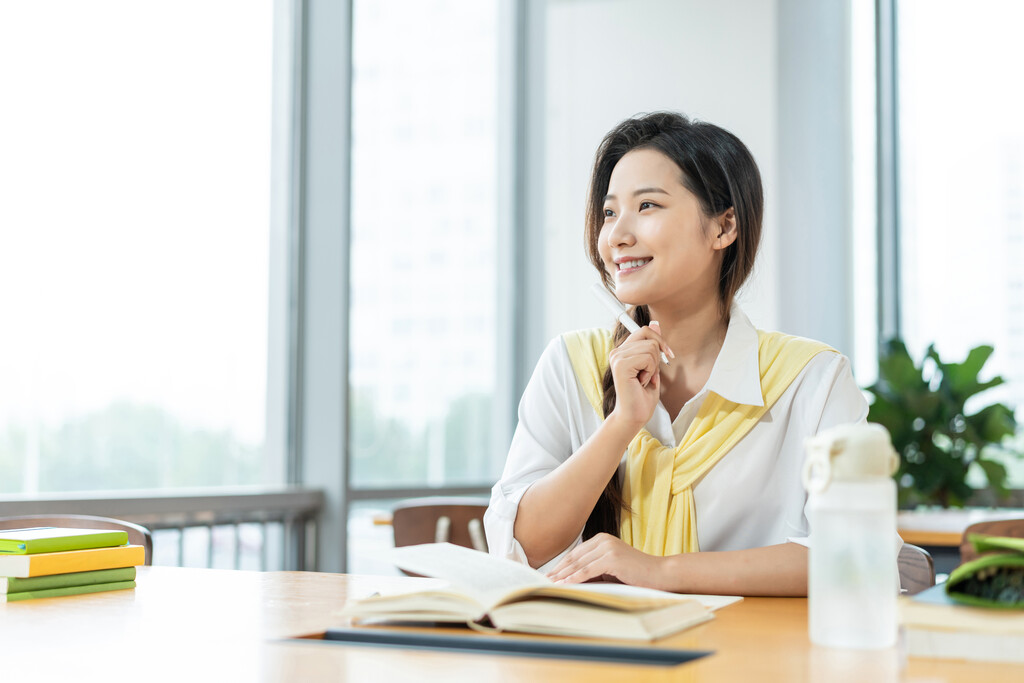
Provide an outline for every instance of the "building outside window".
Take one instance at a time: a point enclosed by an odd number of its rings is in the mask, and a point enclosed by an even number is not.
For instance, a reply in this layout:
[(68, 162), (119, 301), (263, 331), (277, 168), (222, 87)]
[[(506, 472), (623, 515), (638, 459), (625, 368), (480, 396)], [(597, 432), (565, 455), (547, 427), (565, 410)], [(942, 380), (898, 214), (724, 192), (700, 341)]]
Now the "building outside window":
[(375, 529), (368, 518), (391, 507), (386, 488), (431, 490), (471, 486), (484, 493), (501, 472), (510, 433), (510, 416), (503, 408), (509, 388), (504, 369), (511, 361), (506, 340), (500, 339), (510, 283), (502, 280), (511, 256), (499, 248), (499, 138), (503, 121), (498, 99), (502, 87), (499, 48), (502, 43), (498, 2), (359, 0), (353, 3), (352, 172), (349, 418), (350, 488), (354, 491), (381, 491), (380, 500), (360, 500), (353, 505), (350, 522), (349, 570), (360, 571), (370, 548), (388, 544), (390, 529)]

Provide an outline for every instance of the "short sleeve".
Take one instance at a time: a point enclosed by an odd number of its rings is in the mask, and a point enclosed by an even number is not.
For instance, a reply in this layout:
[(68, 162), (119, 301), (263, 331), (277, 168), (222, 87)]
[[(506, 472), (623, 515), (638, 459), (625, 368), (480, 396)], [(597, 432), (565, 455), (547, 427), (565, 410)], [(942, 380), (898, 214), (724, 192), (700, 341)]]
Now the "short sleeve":
[(520, 500), (530, 486), (563, 463), (573, 453), (574, 409), (579, 402), (579, 391), (562, 339), (556, 338), (550, 342), (540, 358), (520, 401), (518, 413), (518, 424), (514, 433), (503, 474), (492, 490), (489, 506), (483, 520), (491, 554), (527, 563), (525, 553), (514, 537), (513, 530)]

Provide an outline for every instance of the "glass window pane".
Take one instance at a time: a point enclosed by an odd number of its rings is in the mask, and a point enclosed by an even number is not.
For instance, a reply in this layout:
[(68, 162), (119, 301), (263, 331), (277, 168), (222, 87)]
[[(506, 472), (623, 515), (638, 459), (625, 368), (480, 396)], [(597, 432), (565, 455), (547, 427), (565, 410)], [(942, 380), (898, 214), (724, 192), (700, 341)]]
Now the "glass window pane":
[(360, 487), (443, 485), (492, 482), (500, 470), (507, 444), (497, 442), (507, 432), (496, 428), (497, 352), (498, 271), (497, 234), (498, 3), (469, 0), (358, 0), (354, 3), (350, 359), (352, 486)]
[[(1024, 4), (1011, 0), (981, 0), (967, 5), (949, 0), (900, 0), (898, 21), (900, 166), (901, 326), (912, 355), (920, 359), (929, 343), (934, 342), (943, 360), (962, 361), (971, 347), (985, 343), (996, 349), (986, 369), (990, 375), (1001, 374), (1008, 384), (978, 396), (981, 403), (1001, 400), (1017, 407), (1024, 418), (1024, 226), (1024, 90), (1017, 86), (1024, 50), (1018, 31), (1024, 23)], [(1017, 485), (1024, 485), (1024, 470), (1014, 473)]]
[(0, 4), (0, 179), (0, 315), (4, 329), (0, 357), (0, 492), (21, 492), (256, 483), (280, 477), (265, 467), (264, 451), (267, 359), (268, 269), (273, 17), (273, 0), (151, 2), (55, 1)]
[(350, 503), (347, 522), (348, 544), (348, 563), (346, 571), (351, 574), (374, 575), (389, 575), (402, 576), (402, 572), (389, 560), (387, 551), (394, 546), (394, 530), (390, 523), (391, 512), (395, 505), (402, 501), (395, 499), (356, 501)]

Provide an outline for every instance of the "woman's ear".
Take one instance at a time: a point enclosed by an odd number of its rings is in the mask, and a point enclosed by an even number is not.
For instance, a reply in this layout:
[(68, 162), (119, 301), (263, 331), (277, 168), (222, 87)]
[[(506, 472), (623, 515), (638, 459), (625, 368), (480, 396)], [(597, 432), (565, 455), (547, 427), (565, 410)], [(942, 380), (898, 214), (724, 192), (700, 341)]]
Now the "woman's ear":
[(734, 207), (729, 207), (728, 209), (717, 216), (714, 220), (714, 225), (716, 232), (712, 247), (717, 250), (724, 249), (733, 243), (738, 237), (738, 232)]

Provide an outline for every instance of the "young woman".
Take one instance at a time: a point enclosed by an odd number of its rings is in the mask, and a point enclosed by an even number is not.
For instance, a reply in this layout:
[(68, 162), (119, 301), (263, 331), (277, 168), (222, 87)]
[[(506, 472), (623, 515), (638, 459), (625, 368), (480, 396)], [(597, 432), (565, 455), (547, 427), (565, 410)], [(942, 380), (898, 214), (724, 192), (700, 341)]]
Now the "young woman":
[(536, 566), (557, 581), (576, 582), (604, 579), (680, 592), (755, 595), (807, 595), (807, 522), (801, 475), (805, 438), (834, 425), (865, 420), (867, 407), (845, 357), (819, 342), (756, 330), (733, 299), (753, 268), (761, 233), (763, 194), (757, 163), (742, 142), (726, 130), (673, 113), (656, 113), (625, 120), (605, 137), (596, 154), (586, 215), (586, 237), (590, 258), (607, 286), (630, 310), (640, 329), (590, 330), (566, 334), (549, 343), (521, 399), (518, 424), (503, 475), (494, 488), (484, 523), (491, 552)]

